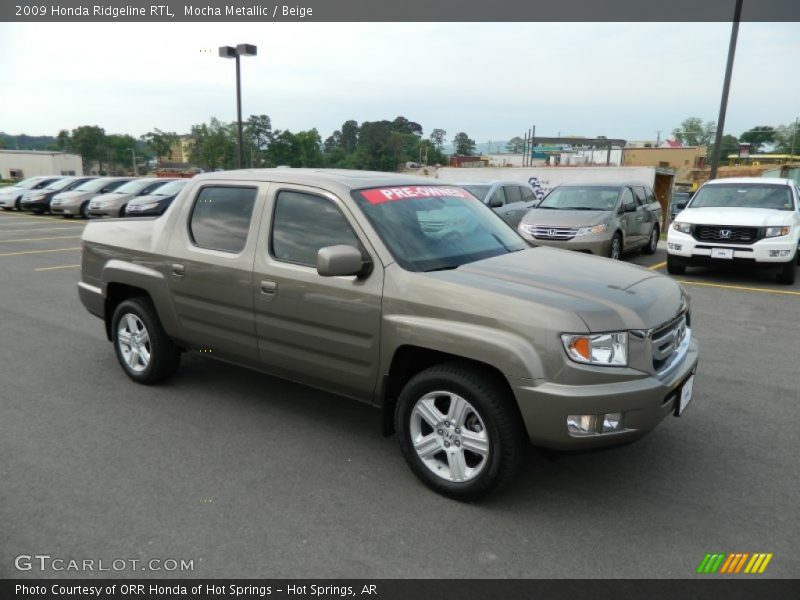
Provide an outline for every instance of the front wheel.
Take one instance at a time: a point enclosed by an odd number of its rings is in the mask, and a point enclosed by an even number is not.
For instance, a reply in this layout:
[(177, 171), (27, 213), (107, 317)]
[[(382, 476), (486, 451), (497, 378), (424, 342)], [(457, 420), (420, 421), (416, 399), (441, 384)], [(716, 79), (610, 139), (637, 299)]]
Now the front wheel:
[(649, 255), (655, 254), (657, 248), (660, 235), (660, 230), (658, 225), (656, 223), (651, 231), (647, 244), (643, 247), (642, 252)]
[(796, 282), (797, 261), (796, 257), (783, 265), (778, 276), (778, 281), (783, 284), (788, 285), (792, 285)]
[(112, 332), (115, 351), (118, 361), (128, 376), (136, 382), (149, 385), (164, 381), (176, 371), (180, 362), (180, 351), (174, 344), (162, 327), (155, 310), (149, 299), (141, 297), (124, 301), (117, 306), (112, 319)]
[(686, 266), (680, 263), (674, 258), (670, 254), (667, 257), (667, 270), (669, 274), (676, 275), (683, 275), (686, 271)]
[(619, 260), (621, 256), (622, 252), (622, 238), (620, 234), (616, 233), (612, 239), (611, 244), (609, 248), (608, 258), (615, 260)]
[(402, 390), (395, 411), (395, 425), (403, 455), (411, 469), (420, 480), (436, 492), (458, 500), (471, 500), (481, 497), (511, 478), (519, 468), (524, 450), (524, 431), (517, 411), (507, 390), (494, 379), (458, 363), (448, 363), (424, 370), (412, 378)]

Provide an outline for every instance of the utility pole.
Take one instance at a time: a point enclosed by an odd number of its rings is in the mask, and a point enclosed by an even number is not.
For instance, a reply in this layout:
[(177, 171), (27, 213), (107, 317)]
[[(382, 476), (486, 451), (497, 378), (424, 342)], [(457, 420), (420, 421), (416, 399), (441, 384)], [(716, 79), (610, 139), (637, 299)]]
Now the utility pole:
[(741, 16), (743, 0), (736, 0), (730, 39), (728, 55), (723, 88), (716, 134), (710, 173), (710, 180), (716, 179), (721, 151), (721, 145), (724, 128), (730, 84), (738, 34), (739, 24)]
[(660, 144), (660, 138), (661, 130), (657, 130), (657, 137), (655, 147), (658, 148)]
[(523, 146), (522, 151), (523, 156), (522, 161), (522, 165), (523, 167), (527, 166), (526, 160), (527, 146), (527, 130), (524, 134)]
[(532, 166), (533, 155), (535, 147), (534, 141), (535, 137), (535, 132), (536, 128), (535, 123), (532, 127), (531, 146), (530, 153), (529, 166)]
[(137, 171), (136, 162), (135, 147), (131, 147), (132, 153), (132, 157), (133, 175), (136, 176), (138, 175)]
[(790, 161), (794, 160), (793, 159), (795, 148), (795, 140), (797, 135), (798, 127), (798, 123), (800, 119), (796, 118), (794, 125), (792, 136), (790, 156)]

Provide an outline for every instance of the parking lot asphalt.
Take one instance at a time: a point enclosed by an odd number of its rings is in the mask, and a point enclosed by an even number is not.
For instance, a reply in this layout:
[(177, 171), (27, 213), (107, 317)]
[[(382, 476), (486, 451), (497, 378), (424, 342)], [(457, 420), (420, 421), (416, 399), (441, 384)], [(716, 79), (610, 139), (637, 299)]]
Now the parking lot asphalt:
[[(797, 382), (797, 341), (800, 337), (800, 286), (778, 286), (772, 273), (727, 273), (695, 269), (680, 278), (693, 298), (693, 329), (702, 346), (694, 399), (682, 418), (669, 418), (642, 440), (620, 448), (571, 454), (530, 451), (521, 474), (513, 483), (480, 504), (463, 504), (438, 496), (420, 484), (404, 464), (395, 439), (379, 433), (379, 412), (370, 407), (196, 355), (185, 355), (180, 372), (166, 386), (146, 387), (133, 384), (119, 368), (100, 321), (86, 312), (77, 299), (82, 221), (0, 212), (0, 510), (0, 577), (158, 576), (225, 577), (509, 577), (691, 578), (706, 552), (767, 552), (775, 555), (762, 577), (800, 576), (800, 522), (796, 512), (800, 489), (800, 394)], [(194, 571), (94, 572), (16, 571), (13, 560), (20, 554), (43, 554), (68, 559), (193, 559)], [(626, 259), (663, 272), (664, 251), (652, 256), (631, 256)]]

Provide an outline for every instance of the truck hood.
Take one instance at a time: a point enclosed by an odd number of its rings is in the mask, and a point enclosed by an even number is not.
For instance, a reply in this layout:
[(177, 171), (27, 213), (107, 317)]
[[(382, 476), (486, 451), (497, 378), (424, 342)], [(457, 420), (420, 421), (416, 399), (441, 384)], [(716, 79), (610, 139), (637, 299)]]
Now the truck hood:
[(679, 213), (673, 220), (692, 224), (713, 225), (748, 226), (756, 227), (786, 225), (791, 223), (793, 211), (755, 208), (711, 207), (703, 208), (688, 208)]
[(560, 226), (572, 226), (576, 227), (585, 226), (592, 226), (605, 222), (611, 214), (609, 211), (583, 211), (555, 209), (540, 209), (534, 208), (527, 212), (523, 218), (522, 222), (529, 225)]
[(467, 264), (453, 270), (428, 273), (427, 275), (461, 285), (469, 289), (496, 293), (498, 297), (498, 312), (502, 312), (505, 297), (512, 296), (528, 301), (574, 312), (583, 320), (589, 331), (596, 332), (654, 328), (672, 319), (686, 306), (688, 300), (684, 291), (674, 280), (653, 271), (621, 262), (575, 252), (546, 247), (538, 247)]

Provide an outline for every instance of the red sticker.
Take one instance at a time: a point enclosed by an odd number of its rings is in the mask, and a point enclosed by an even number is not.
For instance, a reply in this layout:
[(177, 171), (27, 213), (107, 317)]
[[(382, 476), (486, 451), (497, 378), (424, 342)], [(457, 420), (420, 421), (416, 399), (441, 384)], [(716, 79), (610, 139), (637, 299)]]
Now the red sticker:
[(407, 186), (403, 187), (379, 188), (363, 190), (359, 193), (372, 205), (393, 201), (422, 198), (445, 197), (454, 197), (468, 199), (475, 199), (470, 193), (463, 189), (457, 187), (435, 186)]

